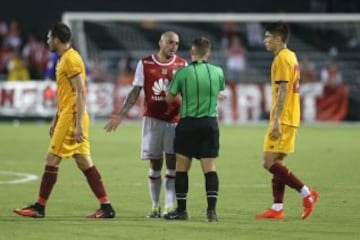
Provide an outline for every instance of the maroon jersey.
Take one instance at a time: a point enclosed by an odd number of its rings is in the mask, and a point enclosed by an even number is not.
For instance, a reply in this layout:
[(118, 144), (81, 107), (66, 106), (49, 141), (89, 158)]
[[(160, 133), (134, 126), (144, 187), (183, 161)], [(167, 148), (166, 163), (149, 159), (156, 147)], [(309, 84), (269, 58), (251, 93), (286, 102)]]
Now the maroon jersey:
[(134, 86), (139, 86), (143, 87), (145, 95), (144, 100), (144, 116), (152, 117), (161, 120), (171, 122), (178, 122), (180, 118), (180, 99), (169, 105), (166, 103), (165, 98), (168, 84), (172, 79), (175, 72), (179, 69), (187, 65), (186, 60), (175, 55), (172, 60), (166, 63), (162, 63), (155, 59), (155, 55), (150, 55), (140, 60), (137, 66), (133, 83)]

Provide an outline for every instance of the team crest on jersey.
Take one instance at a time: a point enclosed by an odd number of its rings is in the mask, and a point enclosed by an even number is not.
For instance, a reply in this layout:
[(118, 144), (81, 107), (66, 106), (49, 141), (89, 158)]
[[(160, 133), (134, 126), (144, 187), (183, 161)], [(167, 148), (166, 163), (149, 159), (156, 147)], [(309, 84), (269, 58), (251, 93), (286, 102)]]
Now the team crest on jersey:
[(164, 75), (168, 74), (168, 69), (166, 68), (162, 68), (162, 74)]
[(169, 80), (165, 78), (161, 78), (157, 81), (155, 81), (152, 87), (153, 92), (155, 96), (152, 96), (152, 99), (155, 101), (161, 101), (165, 100), (165, 98), (164, 96), (160, 96), (161, 94), (166, 92), (167, 91), (168, 83), (169, 85)]

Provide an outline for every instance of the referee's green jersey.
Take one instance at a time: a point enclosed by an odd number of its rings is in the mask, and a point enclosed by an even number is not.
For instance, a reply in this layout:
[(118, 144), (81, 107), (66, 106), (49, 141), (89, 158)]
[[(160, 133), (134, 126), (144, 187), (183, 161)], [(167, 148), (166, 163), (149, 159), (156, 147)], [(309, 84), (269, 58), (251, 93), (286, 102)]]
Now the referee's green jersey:
[(168, 92), (175, 96), (180, 93), (182, 97), (181, 107), (180, 110), (181, 118), (190, 117), (198, 118), (205, 117), (218, 117), (217, 109), (218, 93), (225, 89), (224, 75), (223, 71), (220, 67), (210, 64), (205, 61), (195, 61), (185, 67), (178, 70), (169, 85)]

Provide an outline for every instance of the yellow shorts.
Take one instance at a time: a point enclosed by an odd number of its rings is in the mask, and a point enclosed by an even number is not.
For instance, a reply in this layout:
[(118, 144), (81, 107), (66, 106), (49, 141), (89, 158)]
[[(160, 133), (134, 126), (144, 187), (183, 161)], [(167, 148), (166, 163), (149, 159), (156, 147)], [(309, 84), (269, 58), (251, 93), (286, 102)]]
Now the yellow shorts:
[(270, 126), (267, 130), (264, 140), (263, 150), (264, 152), (268, 152), (285, 153), (286, 154), (294, 152), (295, 148), (295, 140), (296, 136), (297, 128), (292, 126), (286, 125), (280, 125), (282, 135), (277, 139), (275, 140), (270, 138), (271, 129)]
[(89, 115), (85, 112), (83, 119), (83, 128), (84, 126), (83, 134), (85, 139), (82, 143), (77, 143), (74, 138), (75, 122), (75, 114), (69, 113), (59, 113), (57, 121), (54, 131), (50, 144), (48, 151), (62, 158), (67, 158), (71, 157), (76, 154), (90, 155), (89, 132)]

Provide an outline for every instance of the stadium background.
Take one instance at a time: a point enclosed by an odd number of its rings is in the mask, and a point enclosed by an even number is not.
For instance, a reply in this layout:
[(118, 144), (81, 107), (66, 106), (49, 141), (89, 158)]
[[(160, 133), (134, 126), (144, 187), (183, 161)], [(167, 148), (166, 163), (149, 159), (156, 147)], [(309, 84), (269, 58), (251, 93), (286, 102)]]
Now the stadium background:
[[(0, 10), (0, 19), (7, 21), (15, 20), (20, 23), (23, 37), (32, 32), (38, 32), (43, 39), (49, 24), (60, 20), (64, 12), (111, 12), (182, 13), (323, 13), (357, 13), (360, 9), (358, 1), (334, 1), (319, 0), (297, 1), (277, 1), (273, 2), (265, 1), (252, 1), (246, 4), (240, 2), (224, 1), (219, 5), (212, 5), (201, 2), (174, 4), (164, 1), (144, 2), (144, 3), (112, 1), (108, 0), (100, 2), (92, 0), (88, 1), (65, 1), (48, 3), (47, 1), (25, 2), (20, 6), (10, 1), (6, 7)], [(313, 56), (321, 56), (313, 59), (318, 66), (318, 74), (331, 61), (327, 54), (336, 42), (336, 49), (339, 53), (336, 60), (341, 69), (346, 87), (338, 95), (330, 92), (330, 96), (339, 95), (339, 97), (325, 98), (319, 101), (316, 94), (317, 85), (310, 85), (305, 89), (312, 89), (311, 93), (304, 94), (305, 120), (310, 121), (360, 121), (360, 115), (360, 89), (360, 78), (359, 43), (353, 47), (346, 46), (352, 38), (347, 35), (356, 29), (356, 23), (348, 26), (344, 29), (344, 25), (334, 23), (334, 29), (318, 30), (314, 31), (306, 25), (292, 24), (293, 36), (312, 46), (308, 48), (303, 44), (296, 43), (294, 48), (297, 52), (301, 61), (310, 50), (314, 49), (318, 52)], [(2, 85), (1, 105), (6, 108), (1, 110), (0, 114), (2, 118), (25, 117), (48, 117), (53, 114), (55, 101), (52, 90), (54, 83), (34, 83), (29, 83), (24, 91), (31, 97), (22, 97), (17, 109), (6, 109), (7, 105), (12, 105), (15, 97)], [(134, 61), (141, 57), (144, 53), (150, 52), (157, 48), (156, 46), (159, 30), (153, 31), (140, 23), (132, 27), (141, 29), (149, 42), (154, 43), (139, 51), (129, 50), (122, 44), (107, 43), (106, 36), (100, 39), (99, 29), (105, 31), (105, 27), (100, 24), (89, 22), (85, 24), (87, 37), (91, 38), (93, 44), (90, 49), (95, 46), (97, 50), (101, 50), (100, 59), (109, 59), (109, 53), (102, 49), (113, 48), (111, 56), (118, 56), (109, 63), (107, 61), (108, 80), (112, 83), (117, 82), (117, 63), (129, 53)], [(229, 110), (236, 113), (227, 122), (245, 122), (250, 119), (267, 119), (266, 85), (258, 87), (251, 85), (232, 90), (240, 95), (232, 102), (224, 105), (232, 105)], [(252, 47), (245, 41), (248, 52), (249, 67), (243, 79), (243, 83), (262, 84), (267, 81), (269, 64), (271, 60), (271, 56), (264, 53), (262, 46)], [(105, 117), (117, 108), (129, 89), (125, 87), (118, 91), (121, 95), (108, 100), (112, 86), (104, 85), (94, 87), (89, 99), (95, 103), (90, 106), (96, 117)], [(204, 27), (217, 30), (213, 33), (219, 37), (215, 41), (215, 63), (225, 66), (224, 56), (216, 57), (221, 51), (222, 29), (211, 26)], [(242, 108), (234, 105), (248, 102), (249, 97), (257, 99), (257, 104), (262, 109)], [(190, 37), (181, 43), (180, 51), (181, 55), (187, 55)], [(140, 105), (128, 116), (132, 118), (138, 118), (142, 114)], [(319, 110), (319, 106), (315, 110), (305, 107), (314, 105), (324, 105), (324, 110), (322, 114), (313, 113)], [(237, 32), (243, 39), (247, 38), (244, 27)], [(34, 97), (39, 91), (48, 98), (39, 100)], [(86, 59), (93, 62), (97, 55), (90, 52)], [(45, 105), (34, 110), (35, 102), (41, 102)], [(204, 26), (193, 24), (195, 30), (200, 31)], [(221, 115), (232, 115), (226, 107)], [(114, 101), (115, 109), (104, 102)], [(240, 96), (243, 89), (245, 89), (245, 94), (242, 100)], [(256, 71), (255, 75), (250, 71), (253, 67)], [(249, 115), (245, 118), (240, 119), (242, 115)], [(310, 95), (311, 99), (305, 98)], [(327, 107), (332, 105), (331, 110)], [(39, 88), (35, 92), (34, 88)]]
[(1, 7), (0, 12), (0, 17), (6, 20), (16, 19), (20, 21), (24, 27), (25, 32), (35, 28), (42, 32), (46, 31), (50, 23), (61, 20), (61, 14), (66, 11), (97, 11), (120, 12), (163, 12), (167, 13), (184, 12), (202, 12), (247, 13), (251, 12), (266, 13), (275, 13), (279, 12), (296, 13), (320, 12), (337, 13), (352, 13), (360, 11), (360, 3), (355, 0), (298, 0), (294, 1), (282, 0), (270, 1), (256, 0), (250, 1), (245, 3), (241, 1), (224, 0), (219, 4), (211, 4), (205, 1), (181, 1), (175, 2), (162, 0), (152, 1), (131, 1), (105, 0), (101, 1), (95, 0), (87, 0), (74, 1), (70, 0), (56, 1), (36, 0), (38, 1), (24, 1), (20, 4), (15, 1), (6, 1), (6, 7)]
[[(146, 178), (147, 169), (143, 162), (139, 161), (139, 144), (141, 132), (139, 124), (123, 124), (115, 134), (108, 134), (103, 129), (104, 122), (96, 122), (91, 126), (92, 146), (92, 153), (97, 165), (101, 171), (109, 193), (118, 214), (116, 218), (109, 221), (89, 221), (82, 216), (95, 209), (97, 203), (81, 174), (76, 168), (73, 161), (63, 161), (61, 168), (61, 172), (47, 209), (47, 216), (44, 220), (26, 219), (14, 215), (12, 209), (27, 205), (35, 199), (43, 169), (43, 157), (48, 145), (48, 124), (41, 122), (24, 123), (16, 121), (0, 123), (0, 240), (63, 239), (89, 240), (96, 239), (157, 239), (181, 239), (216, 240), (221, 239), (252, 240), (305, 239), (348, 240), (359, 239), (360, 233), (359, 203), (360, 190), (359, 185), (360, 179), (356, 169), (360, 169), (358, 140), (359, 136), (359, 124), (304, 124), (299, 132), (296, 153), (289, 157), (288, 165), (307, 183), (319, 191), (321, 196), (317, 209), (311, 217), (305, 221), (300, 219), (301, 207), (301, 199), (295, 191), (286, 191), (286, 219), (282, 221), (256, 221), (253, 216), (267, 207), (271, 200), (271, 179), (269, 174), (261, 168), (261, 154), (263, 135), (267, 124), (252, 124), (241, 126), (221, 126), (221, 153), (217, 166), (221, 179), (221, 192), (218, 206), (219, 224), (209, 226), (204, 220), (204, 194), (203, 177), (198, 163), (194, 162), (190, 175), (189, 208), (191, 219), (187, 222), (178, 222), (150, 221), (144, 217), (150, 207)], [(4, 1), (0, 10), (0, 17), (8, 21), (15, 19), (21, 22), (25, 32), (30, 32), (33, 27), (43, 34), (52, 22), (60, 20), (63, 11), (72, 11), (181, 12), (306, 12), (311, 12), (310, 1), (305, 0), (293, 1), (233, 1), (225, 0), (213, 5), (207, 1), (177, 2), (157, 1), (145, 2), (83, 0), (75, 1), (40, 1)], [(359, 12), (359, 4), (355, 1), (317, 1), (328, 3), (324, 12)], [(38, 177), (35, 181), (20, 182), (24, 172)], [(359, 56), (359, 50), (354, 49), (353, 53)], [(268, 52), (268, 65), (272, 55)], [(1, 85), (8, 81), (0, 81)], [(360, 112), (358, 106), (355, 111)]]

